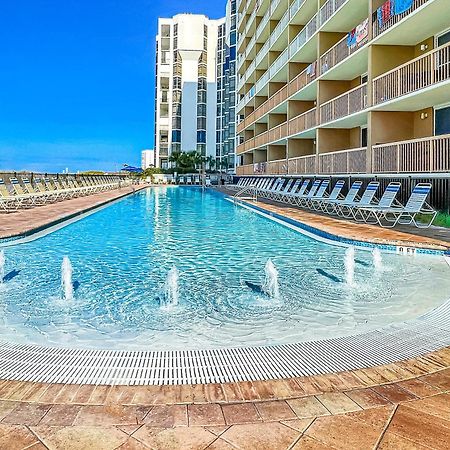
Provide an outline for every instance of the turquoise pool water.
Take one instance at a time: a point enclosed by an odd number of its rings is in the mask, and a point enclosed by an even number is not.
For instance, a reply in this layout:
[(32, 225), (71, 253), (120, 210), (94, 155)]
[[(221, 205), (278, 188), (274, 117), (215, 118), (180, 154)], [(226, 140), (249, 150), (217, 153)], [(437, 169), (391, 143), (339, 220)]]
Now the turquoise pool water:
[[(356, 249), (354, 286), (347, 285), (345, 268), (345, 249), (316, 241), (226, 201), (222, 195), (186, 187), (160, 188), (147, 190), (126, 198), (81, 220), (37, 240), (4, 249), (6, 281), (0, 285), (0, 339), (23, 343), (82, 348), (133, 349), (139, 350), (212, 348), (289, 343), (352, 334), (413, 318), (442, 303), (450, 297), (450, 268), (442, 258), (433, 256), (407, 257), (384, 253), (382, 270), (375, 270), (371, 253)], [(264, 266), (270, 257), (279, 272), (280, 300), (275, 300), (248, 286), (247, 281), (259, 286), (264, 280)], [(179, 305), (168, 308), (160, 308), (167, 274), (175, 265), (179, 273)], [(73, 264), (74, 299), (64, 301), (61, 286), (61, 261), (67, 255)]]

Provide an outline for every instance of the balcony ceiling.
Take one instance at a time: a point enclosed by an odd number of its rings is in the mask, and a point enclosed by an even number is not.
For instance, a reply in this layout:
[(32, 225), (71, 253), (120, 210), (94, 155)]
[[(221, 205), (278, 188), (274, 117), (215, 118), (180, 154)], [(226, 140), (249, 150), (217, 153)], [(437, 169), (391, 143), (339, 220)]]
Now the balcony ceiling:
[(367, 123), (368, 110), (365, 110), (343, 118), (324, 125), (320, 125), (321, 128), (332, 128), (345, 129), (349, 129), (368, 124)]

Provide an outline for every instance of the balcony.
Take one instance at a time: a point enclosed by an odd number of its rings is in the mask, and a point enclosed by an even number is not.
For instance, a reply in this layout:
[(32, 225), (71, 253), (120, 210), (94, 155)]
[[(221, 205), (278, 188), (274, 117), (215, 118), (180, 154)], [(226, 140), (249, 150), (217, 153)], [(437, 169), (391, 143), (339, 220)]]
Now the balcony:
[(312, 128), (317, 125), (317, 110), (318, 109), (314, 108), (305, 112), (294, 118), (289, 121), (289, 126), (288, 135), (295, 135)]
[(321, 8), (319, 12), (320, 24), (321, 25), (323, 25), (327, 20), (331, 18), (340, 7), (348, 1), (346, 0), (328, 0)]
[[(313, 81), (317, 77), (316, 66), (316, 61), (309, 66), (309, 67), (304, 70), (288, 84), (278, 91), (244, 119), (238, 126), (238, 134), (246, 128), (276, 107), (280, 105), (290, 97), (294, 95)], [(257, 83), (258, 86), (259, 81)]]
[(312, 174), (316, 173), (316, 155), (307, 155), (304, 156), (297, 157), (288, 159), (288, 174)]
[(317, 61), (312, 63), (304, 70), (292, 80), (289, 83), (289, 97), (295, 94), (305, 87), (314, 80), (317, 76)]
[(450, 135), (444, 135), (391, 143), (373, 146), (372, 153), (372, 173), (417, 173), (446, 172), (450, 172)]
[(323, 104), (320, 108), (320, 123), (322, 124), (334, 121), (348, 116), (364, 110), (367, 106), (367, 82)]
[(268, 162), (267, 163), (267, 169), (266, 173), (271, 175), (286, 174), (288, 173), (288, 164), (286, 159), (282, 159), (280, 160), (276, 160)]
[(404, 64), (378, 77), (373, 80), (373, 101), (374, 105), (384, 103), (403, 96), (437, 84), (446, 81), (450, 81), (450, 44), (447, 44)]
[(237, 129), (238, 133), (242, 132), (244, 129), (253, 123), (286, 100), (288, 96), (288, 86), (286, 85), (267, 100), (254, 111), (245, 118), (244, 121), (239, 124)]
[(249, 164), (238, 166), (236, 168), (236, 173), (238, 176), (253, 175), (261, 175), (266, 173), (266, 169), (267, 163), (263, 162), (259, 163), (251, 164)]
[(265, 143), (275, 142), (284, 139), (288, 136), (288, 122), (285, 122), (269, 130), (267, 134), (268, 134), (268, 141)]
[(394, 15), (387, 21), (381, 25), (377, 19), (377, 11), (374, 12), (373, 31), (373, 38), (375, 38), (398, 23), (403, 19), (412, 13), (430, 0), (414, 0), (411, 8), (401, 14)]
[(366, 173), (367, 153), (367, 147), (337, 151), (323, 154), (319, 154), (318, 163), (319, 168), (318, 172), (322, 174), (334, 174), (357, 173)]
[(320, 57), (320, 70), (322, 75), (338, 64), (343, 61), (358, 50), (364, 46), (368, 43), (368, 35), (361, 40), (358, 44), (353, 46), (349, 46), (347, 40), (348, 40), (347, 36), (346, 36), (330, 49)]
[(294, 39), (289, 46), (289, 56), (292, 58), (309, 40), (316, 32), (318, 28), (318, 16), (316, 13), (312, 18), (304, 27), (300, 32)]

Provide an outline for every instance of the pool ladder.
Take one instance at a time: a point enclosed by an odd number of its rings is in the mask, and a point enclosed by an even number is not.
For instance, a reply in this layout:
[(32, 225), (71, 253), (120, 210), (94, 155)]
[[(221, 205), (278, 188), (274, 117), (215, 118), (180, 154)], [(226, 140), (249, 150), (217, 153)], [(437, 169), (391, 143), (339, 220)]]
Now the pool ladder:
[[(238, 200), (248, 200), (256, 202), (258, 201), (258, 191), (257, 186), (253, 184), (251, 185), (246, 186), (238, 191), (233, 197), (234, 203)], [(246, 194), (250, 194), (246, 196), (243, 195)]]

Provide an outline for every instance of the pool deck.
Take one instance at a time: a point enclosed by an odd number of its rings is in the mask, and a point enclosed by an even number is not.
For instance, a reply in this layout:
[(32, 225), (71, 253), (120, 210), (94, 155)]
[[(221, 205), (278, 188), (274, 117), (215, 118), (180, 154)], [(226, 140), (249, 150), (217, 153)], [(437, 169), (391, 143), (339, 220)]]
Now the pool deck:
[(137, 191), (147, 188), (150, 185), (135, 185), (90, 195), (67, 200), (55, 203), (10, 213), (0, 213), (0, 239), (14, 237), (29, 233), (34, 231), (73, 217), (87, 211), (101, 206)]
[[(335, 235), (346, 239), (350, 239), (377, 244), (384, 244), (440, 250), (446, 250), (450, 249), (450, 229), (434, 227), (427, 229), (420, 229), (410, 226), (398, 226), (392, 229), (383, 228), (379, 226), (355, 222), (350, 220), (340, 219), (327, 215), (309, 211), (284, 203), (260, 198), (258, 202), (248, 201), (243, 202), (255, 205), (267, 211), (279, 214), (292, 219), (321, 231)], [(228, 189), (224, 186), (216, 189), (231, 196), (237, 192)]]
[(201, 449), (340, 449), (347, 450), (384, 449), (447, 449), (450, 436), (450, 349), (443, 349), (421, 357), (383, 366), (325, 375), (260, 382), (170, 386), (115, 386), (71, 385), (0, 381), (0, 448), (5, 449)]
[[(326, 450), (405, 449), (410, 450), (447, 449), (450, 438), (450, 346), (418, 357), (385, 365), (329, 374), (271, 380), (170, 386), (117, 386), (43, 383), (0, 380), (0, 449), (61, 449), (65, 450), (80, 449), (211, 449), (293, 449)], [(440, 249), (450, 247), (450, 240), (361, 225), (315, 215), (282, 204), (266, 203), (262, 207), (288, 215), (320, 229), (346, 237), (378, 243), (387, 241), (407, 245)], [(100, 205), (132, 192), (128, 187), (119, 191), (107, 192), (8, 215), (0, 215), (0, 237), (16, 235)]]

